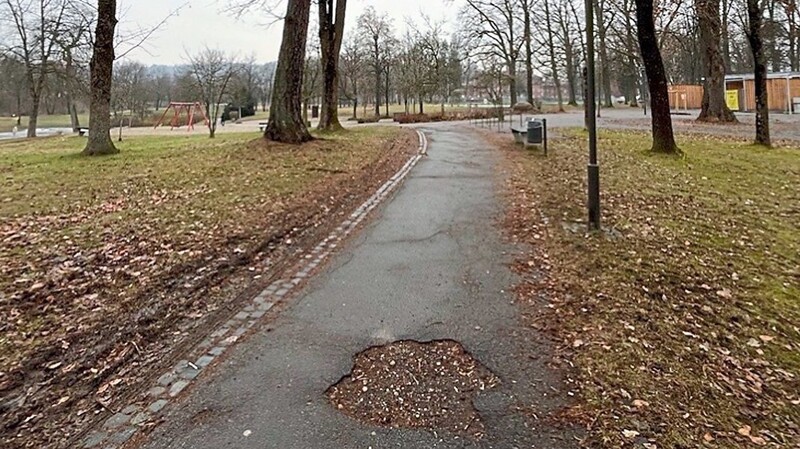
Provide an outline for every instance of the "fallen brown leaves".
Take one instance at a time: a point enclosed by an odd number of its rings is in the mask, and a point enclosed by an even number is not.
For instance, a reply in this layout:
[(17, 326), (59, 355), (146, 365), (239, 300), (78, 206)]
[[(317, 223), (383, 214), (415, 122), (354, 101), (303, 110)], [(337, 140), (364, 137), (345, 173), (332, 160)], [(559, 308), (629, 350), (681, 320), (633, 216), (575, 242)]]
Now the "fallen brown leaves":
[(217, 139), (158, 137), (131, 139), (117, 157), (89, 160), (73, 156), (81, 139), (54, 139), (38, 142), (35, 149), (12, 143), (0, 146), (0, 171), (3, 175), (0, 237), (0, 444), (15, 447), (62, 447), (104, 413), (115, 410), (153, 374), (171, 362), (174, 354), (201, 338), (210, 327), (226, 319), (294, 255), (315, 243), (403, 164), (418, 145), (414, 132), (389, 128), (373, 128), (329, 137), (303, 146), (247, 145), (253, 136), (221, 136)]
[(513, 241), (529, 245), (530, 252), (514, 266), (524, 276), (516, 293), (532, 309), (531, 325), (551, 334), (579, 372), (583, 402), (576, 412), (588, 426), (587, 445), (655, 447), (749, 447), (756, 445), (790, 446), (800, 441), (800, 291), (795, 273), (800, 263), (799, 209), (800, 159), (796, 150), (761, 150), (741, 143), (708, 136), (681, 143), (685, 159), (648, 155), (641, 151), (650, 144), (643, 133), (603, 133), (601, 144), (604, 225), (611, 229), (600, 234), (587, 234), (581, 220), (585, 213), (585, 140), (578, 132), (569, 132), (554, 141), (547, 158), (511, 145), (507, 136), (491, 136), (510, 161), (508, 232)]

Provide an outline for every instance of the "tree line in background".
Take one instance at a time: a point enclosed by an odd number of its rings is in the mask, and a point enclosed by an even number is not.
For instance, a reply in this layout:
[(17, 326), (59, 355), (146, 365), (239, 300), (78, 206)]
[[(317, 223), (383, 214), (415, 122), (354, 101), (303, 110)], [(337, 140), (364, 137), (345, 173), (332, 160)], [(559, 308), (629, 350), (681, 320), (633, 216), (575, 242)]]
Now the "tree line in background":
[[(303, 115), (314, 92), (322, 88), (323, 109), (346, 102), (357, 116), (359, 104), (372, 106), (376, 117), (388, 114), (391, 101), (405, 106), (406, 112), (424, 112), (424, 103), (491, 101), (500, 104), (515, 104), (521, 97), (536, 105), (543, 98), (553, 99), (562, 111), (565, 103), (575, 105), (582, 96), (586, 49), (584, 3), (573, 0), (463, 0), (456, 32), (447, 37), (443, 26), (422, 16), (407, 24), (405, 34), (398, 34), (391, 19), (369, 7), (359, 17), (353, 30), (336, 29), (335, 35), (342, 47), (337, 64), (320, 63), (319, 47), (326, 47), (326, 30), (335, 9), (338, 24), (343, 23), (345, 2), (318, 1), (320, 40), (308, 39), (308, 20), (315, 3), (309, 0), (289, 0), (283, 40), (276, 79), (291, 84), (298, 94), (275, 96), (275, 112), (268, 138), (296, 143), (309, 139)], [(607, 108), (622, 103), (636, 106), (645, 98), (653, 110), (653, 151), (678, 152), (673, 135), (668, 92), (668, 84), (704, 84), (705, 92), (699, 121), (726, 122), (737, 120), (725, 101), (725, 73), (756, 72), (757, 142), (769, 145), (765, 77), (765, 72), (757, 69), (770, 62), (773, 71), (798, 69), (797, 11), (793, 0), (697, 0), (690, 2), (675, 0), (594, 0), (590, 3), (596, 18), (598, 101)], [(320, 86), (319, 77), (338, 76), (338, 88)], [(243, 2), (246, 7), (265, 6), (267, 2), (252, 0)]]
[[(132, 47), (141, 43), (155, 28), (148, 29), (122, 36), (117, 28), (116, 0), (99, 0), (96, 7), (87, 3), (68, 0), (3, 0), (0, 4), (0, 74), (0, 115), (17, 117), (19, 126), (23, 116), (27, 118), (27, 135), (35, 138), (39, 115), (69, 114), (71, 127), (75, 130), (88, 124), (80, 122), (80, 116), (92, 106), (98, 107), (97, 99), (108, 102), (107, 119), (95, 117), (103, 122), (89, 128), (106, 128), (113, 124), (126, 125), (154, 124), (159, 112), (172, 101), (200, 101), (207, 109), (206, 113), (224, 117), (254, 114), (259, 104), (266, 105), (271, 94), (274, 63), (257, 64), (253, 58), (238, 58), (213, 49), (206, 49), (186, 56), (186, 64), (170, 67), (148, 66), (123, 58)], [(208, 83), (217, 84), (222, 73), (225, 86), (221, 93)], [(109, 138), (100, 152), (114, 152)], [(90, 133), (90, 139), (104, 139), (101, 133)], [(107, 82), (91, 75), (92, 69), (102, 75)], [(214, 109), (221, 102), (228, 105), (218, 113)]]
[[(392, 19), (372, 8), (365, 9), (352, 30), (344, 30), (347, 0), (288, 0), (278, 65), (261, 65), (210, 48), (188, 57), (190, 64), (172, 73), (162, 73), (137, 63), (121, 60), (115, 52), (116, 0), (98, 0), (96, 8), (68, 0), (3, 0), (0, 4), (0, 31), (4, 39), (0, 55), (0, 113), (29, 116), (28, 136), (35, 136), (38, 113), (69, 113), (77, 129), (79, 108), (108, 102), (108, 124), (141, 121), (170, 101), (202, 101), (210, 117), (221, 102), (248, 113), (258, 105), (272, 108), (266, 137), (287, 142), (308, 141), (307, 116), (309, 105), (321, 103), (320, 129), (339, 129), (338, 107), (352, 107), (354, 117), (369, 106), (374, 116), (388, 115), (390, 103), (402, 104), (407, 112), (424, 113), (425, 104), (484, 101), (511, 104), (523, 99), (535, 104), (544, 99), (555, 101), (560, 110), (581, 100), (586, 49), (584, 3), (574, 0), (462, 0), (458, 26), (451, 36), (444, 32), (446, 25), (422, 16), (408, 21), (401, 35)], [(769, 144), (765, 81), (766, 71), (800, 70), (797, 0), (592, 0), (596, 20), (598, 101), (606, 107), (649, 100), (653, 110), (654, 150), (675, 151), (666, 88), (668, 83), (705, 84), (702, 120), (723, 121), (736, 120), (724, 101), (724, 74), (753, 71), (757, 77), (758, 142)], [(237, 6), (243, 12), (271, 7), (267, 0), (241, 0)]]

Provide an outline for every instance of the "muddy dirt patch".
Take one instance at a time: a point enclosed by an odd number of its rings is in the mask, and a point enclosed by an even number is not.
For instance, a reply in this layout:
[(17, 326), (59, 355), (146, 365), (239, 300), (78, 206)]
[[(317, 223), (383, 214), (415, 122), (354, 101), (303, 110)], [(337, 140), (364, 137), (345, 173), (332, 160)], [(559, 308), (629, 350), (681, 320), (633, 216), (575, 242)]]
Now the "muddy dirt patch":
[(481, 438), (484, 433), (484, 426), (480, 416), (472, 403), (476, 395), (499, 384), (499, 378), (479, 362), (456, 341), (444, 340), (424, 343), (413, 341), (401, 341), (370, 348), (358, 354), (351, 372), (328, 390), (326, 394), (333, 406), (353, 418), (366, 423), (395, 428), (423, 428), (431, 430), (444, 430), (457, 434)]

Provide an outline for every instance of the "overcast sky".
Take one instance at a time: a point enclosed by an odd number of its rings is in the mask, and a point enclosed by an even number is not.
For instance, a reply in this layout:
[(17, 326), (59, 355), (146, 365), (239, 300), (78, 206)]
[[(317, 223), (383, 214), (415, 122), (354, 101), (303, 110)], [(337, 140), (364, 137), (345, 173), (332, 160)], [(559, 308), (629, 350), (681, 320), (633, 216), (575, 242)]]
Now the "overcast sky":
[[(281, 40), (282, 22), (267, 26), (271, 20), (266, 14), (254, 11), (240, 20), (224, 12), (227, 2), (223, 0), (195, 0), (188, 3), (184, 0), (119, 0), (120, 30), (152, 27), (184, 4), (177, 16), (172, 17), (147, 42), (145, 46), (132, 52), (128, 57), (146, 64), (180, 64), (186, 62), (186, 53), (195, 51), (205, 46), (223, 49), (244, 58), (253, 54), (258, 62), (266, 62), (276, 60)], [(393, 18), (395, 27), (400, 33), (405, 29), (406, 17), (417, 21), (422, 13), (435, 20), (445, 19), (454, 24), (458, 8), (446, 0), (349, 0), (348, 5), (346, 34), (352, 32), (357, 18), (367, 5), (372, 5), (379, 12), (383, 11)], [(281, 15), (285, 10), (285, 5), (281, 5)]]

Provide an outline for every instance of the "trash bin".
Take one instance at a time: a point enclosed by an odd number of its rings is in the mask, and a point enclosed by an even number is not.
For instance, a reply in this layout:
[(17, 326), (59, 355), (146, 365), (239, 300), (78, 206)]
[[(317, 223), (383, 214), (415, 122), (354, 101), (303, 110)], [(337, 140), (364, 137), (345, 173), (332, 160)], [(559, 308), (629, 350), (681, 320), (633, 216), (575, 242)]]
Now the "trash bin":
[(319, 116), (319, 106), (317, 105), (313, 105), (312, 108), (312, 118), (318, 118)]
[(543, 124), (542, 120), (538, 119), (530, 119), (527, 123), (527, 142), (530, 144), (542, 144), (544, 139), (543, 134)]

